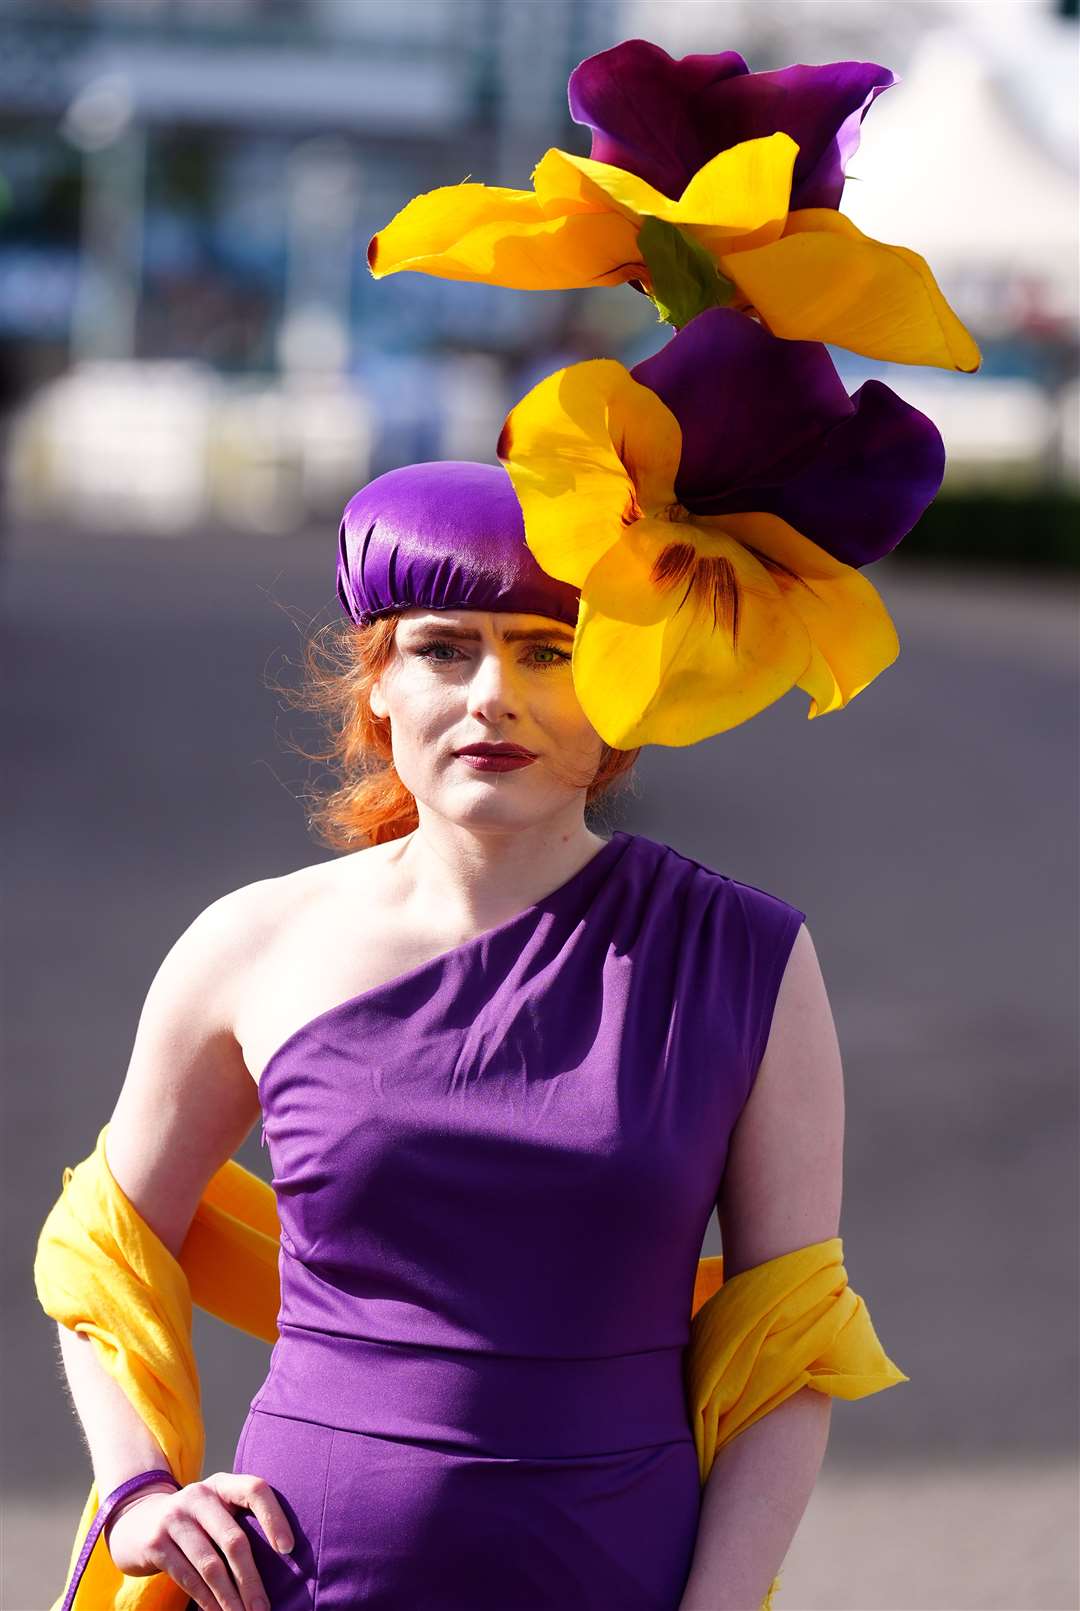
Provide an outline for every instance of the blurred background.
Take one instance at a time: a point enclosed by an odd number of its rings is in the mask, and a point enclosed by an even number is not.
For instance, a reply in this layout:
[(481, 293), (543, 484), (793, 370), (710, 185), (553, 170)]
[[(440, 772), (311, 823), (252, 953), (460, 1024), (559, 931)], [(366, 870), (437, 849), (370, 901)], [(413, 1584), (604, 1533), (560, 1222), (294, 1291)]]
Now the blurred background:
[[(60, 1378), (54, 1326), (37, 1307), (31, 1274), (36, 1237), (68, 1166), (87, 1156), (116, 1102), (143, 998), (162, 956), (201, 908), (228, 890), (327, 856), (305, 830), (303, 732), (270, 685), (294, 672), (305, 634), (334, 615), (335, 528), (345, 499), (371, 476), (412, 459), (491, 458), (504, 413), (535, 381), (565, 363), (601, 354), (634, 364), (670, 334), (632, 289), (530, 294), (403, 273), (375, 283), (365, 267), (367, 239), (417, 192), (466, 179), (522, 187), (549, 145), (588, 154), (589, 132), (568, 120), (565, 79), (579, 60), (633, 35), (676, 54), (739, 49), (753, 70), (854, 58), (884, 62), (902, 78), (868, 113), (841, 207), (867, 234), (920, 251), (985, 355), (978, 376), (875, 363), (831, 349), (849, 391), (874, 374), (936, 420), (949, 450), (944, 491), (900, 547), (872, 570), (901, 636), (900, 660), (841, 714), (809, 724), (798, 693), (708, 745), (644, 751), (634, 787), (596, 826), (640, 831), (806, 909), (832, 997), (848, 1080), (844, 1258), (907, 1385), (835, 1411), (827, 1461), (781, 1580), (781, 1611), (1050, 1611), (1078, 1607), (1077, 1116), (1080, 460), (1076, 1), (785, 0), (8, 0), (0, 5), (0, 440), (8, 902), (3, 942), (5, 1247), (2, 1608), (41, 1611), (60, 1594), (91, 1467)], [(209, 1470), (227, 1468), (267, 1351), (197, 1313)], [(268, 1179), (256, 1132), (237, 1156)]]

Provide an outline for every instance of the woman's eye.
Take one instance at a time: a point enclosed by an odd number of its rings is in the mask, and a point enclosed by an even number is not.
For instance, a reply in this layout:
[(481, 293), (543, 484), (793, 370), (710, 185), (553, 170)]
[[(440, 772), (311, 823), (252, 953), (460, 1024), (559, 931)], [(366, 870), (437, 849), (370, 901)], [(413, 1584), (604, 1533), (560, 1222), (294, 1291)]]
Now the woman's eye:
[[(539, 659), (533, 662), (541, 669), (557, 666), (570, 661), (572, 657), (570, 653), (560, 649), (554, 644), (537, 643), (531, 646), (528, 652), (534, 655), (551, 655), (554, 659)], [(457, 652), (455, 645), (445, 640), (435, 640), (414, 651), (418, 656), (431, 659), (435, 664), (451, 664), (453, 659), (443, 658), (441, 651), (446, 651), (449, 656), (456, 656)]]
[(537, 663), (543, 666), (552, 666), (571, 661), (571, 655), (567, 652), (560, 649), (555, 644), (547, 644), (539, 643), (532, 646), (531, 653), (554, 656), (554, 659), (546, 659)]

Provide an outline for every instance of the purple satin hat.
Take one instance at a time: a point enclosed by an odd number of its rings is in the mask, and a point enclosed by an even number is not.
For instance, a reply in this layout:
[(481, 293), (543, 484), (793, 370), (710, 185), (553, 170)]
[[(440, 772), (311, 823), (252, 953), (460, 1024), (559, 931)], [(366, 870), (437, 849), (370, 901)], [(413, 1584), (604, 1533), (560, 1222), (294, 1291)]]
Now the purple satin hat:
[(527, 613), (555, 619), (576, 628), (580, 590), (545, 573), (526, 544), (521, 509), (509, 475), (501, 466), (453, 460), (412, 464), (384, 473), (356, 493), (346, 506), (338, 534), (337, 595), (345, 612), (360, 626), (394, 611), (417, 607)]

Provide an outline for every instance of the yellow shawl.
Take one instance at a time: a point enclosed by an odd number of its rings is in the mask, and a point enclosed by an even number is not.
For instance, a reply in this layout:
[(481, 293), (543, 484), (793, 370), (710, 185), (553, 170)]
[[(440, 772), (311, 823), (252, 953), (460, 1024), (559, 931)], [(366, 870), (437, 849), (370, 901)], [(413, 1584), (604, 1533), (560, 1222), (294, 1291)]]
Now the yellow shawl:
[[(273, 1188), (232, 1159), (210, 1179), (177, 1261), (141, 1217), (112, 1177), (105, 1155), (105, 1125), (92, 1155), (62, 1173), (62, 1192), (40, 1231), (34, 1267), (37, 1296), (47, 1315), (72, 1330), (89, 1334), (98, 1356), (158, 1442), (174, 1475), (184, 1485), (200, 1478), (206, 1439), (191, 1329), (193, 1304), (271, 1345), (277, 1338), (279, 1224)], [(699, 1260), (685, 1368), (688, 1406), (703, 1485), (721, 1447), (802, 1387), (853, 1400), (909, 1379), (884, 1354), (862, 1300), (848, 1286), (839, 1236), (782, 1255), (723, 1282), (721, 1256)], [(99, 1537), (80, 1581), (73, 1611), (186, 1611), (188, 1596), (164, 1573), (135, 1578), (120, 1574)], [(68, 1580), (98, 1508), (99, 1497), (92, 1483), (70, 1554)], [(761, 1611), (768, 1611), (779, 1580), (775, 1578)], [(49, 1611), (59, 1611), (63, 1591)]]

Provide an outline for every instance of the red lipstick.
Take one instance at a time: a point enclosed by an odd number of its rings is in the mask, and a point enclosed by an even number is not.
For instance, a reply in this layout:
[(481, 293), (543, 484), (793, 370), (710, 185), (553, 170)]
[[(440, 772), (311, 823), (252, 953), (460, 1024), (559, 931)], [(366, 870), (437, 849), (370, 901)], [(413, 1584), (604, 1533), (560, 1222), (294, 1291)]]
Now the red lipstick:
[(535, 754), (518, 745), (502, 743), (485, 743), (481, 742), (464, 748), (456, 752), (457, 756), (476, 770), (491, 772), (515, 770), (532, 764), (536, 758)]

